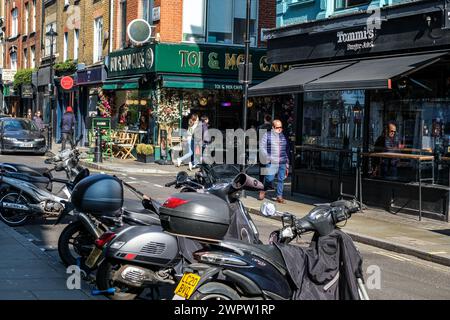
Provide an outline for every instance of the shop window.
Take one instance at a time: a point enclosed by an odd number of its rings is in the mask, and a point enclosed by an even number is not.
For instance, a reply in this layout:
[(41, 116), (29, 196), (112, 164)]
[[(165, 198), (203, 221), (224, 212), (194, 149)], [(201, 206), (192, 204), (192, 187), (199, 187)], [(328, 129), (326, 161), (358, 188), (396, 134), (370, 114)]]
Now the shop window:
[(335, 9), (337, 10), (349, 8), (358, 6), (365, 5), (370, 3), (370, 1), (366, 0), (335, 0)]
[[(306, 93), (304, 100), (303, 126), (302, 143), (304, 146), (325, 148), (323, 152), (311, 152), (306, 149), (301, 152), (302, 162), (302, 166), (314, 166), (310, 169), (337, 171), (339, 170), (339, 154), (336, 150), (342, 150), (355, 151), (359, 148), (362, 148), (363, 136), (364, 103), (365, 99), (364, 91), (358, 90), (354, 91), (337, 91)], [(349, 154), (344, 157), (344, 169), (351, 169), (354, 165), (354, 159), (353, 155)]]

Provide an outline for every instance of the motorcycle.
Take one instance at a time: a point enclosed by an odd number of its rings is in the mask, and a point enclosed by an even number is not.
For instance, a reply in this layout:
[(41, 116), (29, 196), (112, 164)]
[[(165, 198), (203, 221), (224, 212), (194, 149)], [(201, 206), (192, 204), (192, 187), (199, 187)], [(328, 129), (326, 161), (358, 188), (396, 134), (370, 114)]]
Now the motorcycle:
[[(269, 245), (256, 245), (237, 241), (205, 242), (205, 247), (194, 253), (195, 263), (187, 267), (184, 274), (175, 291), (174, 300), (188, 299), (195, 300), (235, 300), (248, 299), (253, 300), (326, 299), (354, 299), (369, 300), (364, 284), (361, 266), (362, 260), (350, 237), (338, 229), (336, 225), (350, 218), (360, 208), (357, 204), (347, 201), (341, 200), (333, 203), (316, 207), (303, 218), (298, 218), (289, 213), (279, 214), (269, 206), (261, 208), (262, 213), (268, 216), (280, 216), (283, 223), (282, 229), (272, 232)], [(315, 232), (309, 249), (288, 245), (292, 240), (307, 232)]]
[[(192, 253), (202, 247), (198, 242), (165, 232), (160, 224), (145, 227), (133, 226), (123, 229), (116, 233), (104, 234), (96, 243), (97, 247), (103, 251), (104, 259), (101, 263), (97, 272), (97, 286), (100, 293), (112, 294), (112, 299), (133, 299), (140, 295), (145, 288), (155, 289), (167, 285), (174, 285), (181, 276), (184, 267), (193, 261)], [(251, 218), (239, 199), (240, 191), (264, 187), (258, 181), (244, 174), (240, 174), (230, 183), (223, 183), (207, 188), (189, 178), (185, 171), (177, 174), (177, 180), (165, 185), (167, 186), (176, 185), (177, 188), (182, 188), (181, 192), (170, 197), (163, 205), (158, 213), (167, 208), (177, 208), (182, 212), (192, 213), (198, 211), (211, 210), (223, 212), (232, 222), (228, 222), (224, 238), (237, 239), (251, 243), (259, 243), (259, 233)], [(202, 238), (201, 226), (191, 225), (194, 236)], [(166, 223), (161, 218), (161, 224)], [(184, 204), (189, 207), (181, 208)], [(242, 183), (248, 180), (251, 182)]]
[[(14, 227), (24, 225), (31, 217), (43, 216), (44, 218), (53, 217), (58, 217), (63, 211), (65, 205), (70, 198), (70, 194), (75, 185), (84, 178), (89, 175), (89, 170), (81, 168), (78, 164), (78, 157), (79, 153), (74, 149), (57, 155), (46, 162), (54, 164), (54, 167), (45, 171), (28, 167), (23, 165), (13, 164), (6, 164), (0, 165), (0, 219), (9, 225)], [(63, 190), (66, 197), (62, 197), (51, 193), (53, 183), (60, 183), (64, 185)], [(65, 171), (69, 180), (56, 178), (51, 175), (51, 171)]]

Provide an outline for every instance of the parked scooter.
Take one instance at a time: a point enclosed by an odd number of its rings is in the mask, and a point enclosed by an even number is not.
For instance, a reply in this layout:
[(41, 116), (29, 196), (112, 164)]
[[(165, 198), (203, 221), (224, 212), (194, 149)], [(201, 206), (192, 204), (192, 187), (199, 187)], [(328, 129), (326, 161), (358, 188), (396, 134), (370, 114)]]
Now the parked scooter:
[[(71, 191), (76, 184), (84, 178), (89, 175), (89, 169), (84, 169), (78, 165), (78, 151), (76, 148), (57, 155), (51, 159), (48, 159), (47, 163), (54, 163), (54, 168), (47, 171), (33, 169), (24, 165), (8, 164), (0, 165), (0, 219), (10, 226), (20, 226), (25, 224), (31, 217), (42, 216), (46, 218), (51, 217), (58, 217), (63, 211), (65, 204), (70, 198)], [(58, 196), (51, 193), (52, 187), (51, 185), (56, 182), (64, 185), (63, 189), (65, 197)], [(69, 180), (54, 178), (51, 174), (52, 171), (65, 171)], [(39, 171), (41, 171), (43, 175), (38, 175)]]
[[(104, 259), (97, 272), (97, 287), (102, 292), (113, 292), (112, 299), (133, 299), (142, 293), (145, 288), (158, 288), (165, 285), (174, 285), (181, 275), (184, 267), (193, 261), (192, 253), (201, 248), (198, 242), (183, 238), (164, 232), (160, 225), (146, 227), (132, 226), (115, 233), (104, 234), (96, 243), (99, 248), (104, 250)], [(199, 184), (193, 181), (184, 173), (179, 173), (176, 180), (166, 186), (174, 184), (178, 187), (183, 186), (182, 191), (166, 200), (159, 212), (168, 208), (173, 209), (178, 208), (180, 213), (197, 214), (200, 218), (203, 212), (217, 212), (226, 217), (225, 221), (216, 221), (227, 229), (223, 237), (254, 243), (259, 243), (259, 235), (256, 227), (240, 201), (239, 196), (241, 190), (259, 190), (264, 187), (256, 180), (244, 174), (239, 174), (232, 183), (218, 184), (208, 189), (200, 189)], [(188, 224), (193, 238), (202, 239), (204, 231), (201, 221), (194, 224)], [(161, 224), (165, 224), (166, 220), (161, 220)], [(196, 190), (200, 192), (190, 192)]]
[[(205, 242), (205, 247), (193, 254), (197, 262), (188, 267), (176, 290), (174, 299), (209, 300), (234, 300), (249, 299), (262, 300), (319, 299), (369, 299), (364, 285), (361, 267), (362, 259), (349, 236), (336, 228), (337, 223), (348, 220), (359, 209), (357, 204), (341, 200), (330, 204), (317, 206), (306, 216), (300, 219), (291, 214), (277, 214), (274, 209), (262, 208), (262, 212), (269, 216), (280, 215), (283, 223), (282, 229), (272, 233), (270, 238), (272, 245), (256, 245), (235, 241)], [(311, 246), (307, 249), (286, 244), (307, 232), (315, 232)], [(162, 225), (165, 230), (175, 231), (191, 237), (190, 229), (176, 224), (174, 220)], [(160, 214), (165, 215), (164, 211)]]

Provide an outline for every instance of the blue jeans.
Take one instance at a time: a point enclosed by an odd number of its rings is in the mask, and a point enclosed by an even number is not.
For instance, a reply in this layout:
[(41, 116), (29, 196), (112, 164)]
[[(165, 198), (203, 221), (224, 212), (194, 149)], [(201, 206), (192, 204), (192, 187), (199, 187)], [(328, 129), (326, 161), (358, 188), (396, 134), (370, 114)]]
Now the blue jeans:
[[(284, 185), (284, 181), (286, 174), (286, 164), (278, 164), (278, 170), (277, 174), (270, 175), (266, 175), (264, 179), (264, 185), (266, 190), (269, 185), (272, 185), (275, 178), (275, 175), (277, 175), (278, 182), (277, 184), (276, 193), (277, 197), (282, 197), (283, 193)], [(272, 164), (269, 164), (265, 167), (269, 170), (271, 169), (273, 170), (276, 165)]]

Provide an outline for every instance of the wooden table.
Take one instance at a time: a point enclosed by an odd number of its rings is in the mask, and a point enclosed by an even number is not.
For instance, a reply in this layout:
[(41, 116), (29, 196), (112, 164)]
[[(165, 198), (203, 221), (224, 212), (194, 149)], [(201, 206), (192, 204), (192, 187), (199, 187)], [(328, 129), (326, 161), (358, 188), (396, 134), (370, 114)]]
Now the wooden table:
[[(434, 156), (428, 155), (409, 154), (388, 152), (374, 152), (370, 153), (363, 153), (363, 156), (368, 157), (382, 158), (393, 159), (397, 159), (414, 160), (418, 162), (418, 173), (417, 177), (419, 185), (419, 221), (423, 220), (422, 219), (422, 181), (431, 180), (434, 184)], [(427, 162), (432, 164), (432, 178), (422, 179), (422, 163)]]

